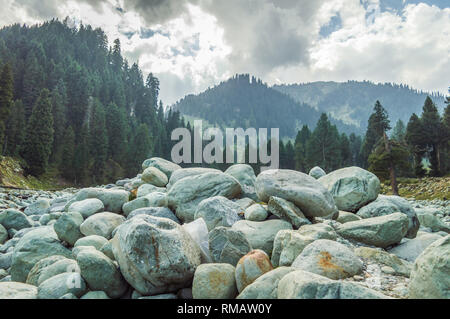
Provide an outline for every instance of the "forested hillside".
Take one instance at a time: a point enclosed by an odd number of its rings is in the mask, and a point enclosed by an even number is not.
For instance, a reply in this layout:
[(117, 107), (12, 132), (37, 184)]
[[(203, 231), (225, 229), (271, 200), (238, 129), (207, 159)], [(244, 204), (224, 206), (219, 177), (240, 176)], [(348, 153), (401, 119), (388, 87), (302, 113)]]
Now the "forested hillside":
[[(183, 114), (206, 120), (211, 124), (222, 127), (243, 128), (280, 128), (280, 137), (295, 138), (298, 130), (304, 125), (313, 128), (322, 114), (304, 103), (298, 103), (288, 96), (270, 88), (259, 79), (247, 74), (239, 74), (197, 95), (188, 95), (171, 107)], [(357, 129), (338, 120), (331, 119), (332, 123), (337, 125), (338, 129), (349, 134)]]
[(67, 20), (63, 22), (56, 20), (30, 27), (17, 24), (0, 30), (0, 65), (1, 69), (0, 98), (0, 154), (22, 158), (26, 164), (27, 172), (38, 176), (50, 167), (55, 168), (69, 181), (82, 184), (101, 183), (137, 173), (143, 160), (151, 156), (169, 156), (171, 147), (169, 131), (182, 125), (179, 114), (170, 112), (165, 117), (162, 104), (158, 104), (159, 82), (151, 73), (145, 79), (137, 64), (130, 65), (121, 55), (120, 43), (117, 39), (112, 47), (108, 47), (108, 39), (102, 30), (82, 25), (76, 28), (69, 26)]
[(442, 112), (445, 105), (443, 96), (439, 94), (431, 94), (413, 89), (408, 86), (387, 83), (383, 84), (377, 84), (367, 81), (360, 82), (356, 81), (349, 81), (344, 83), (330, 82), (316, 82), (303, 84), (281, 85), (276, 85), (272, 88), (288, 95), (300, 103), (306, 103), (316, 109), (317, 111), (329, 114), (334, 118), (339, 119), (347, 124), (358, 126), (358, 133), (363, 133), (367, 127), (367, 122), (371, 113), (372, 107), (378, 99), (386, 109), (393, 123), (400, 120), (406, 123), (412, 113), (420, 113), (423, 103), (428, 94), (430, 96), (440, 112)]

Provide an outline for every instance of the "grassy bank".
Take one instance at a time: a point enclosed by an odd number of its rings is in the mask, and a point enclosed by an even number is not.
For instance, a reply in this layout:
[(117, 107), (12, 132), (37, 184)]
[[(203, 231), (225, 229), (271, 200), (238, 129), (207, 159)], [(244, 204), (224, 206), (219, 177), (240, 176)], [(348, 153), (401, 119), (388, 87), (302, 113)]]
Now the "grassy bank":
[[(418, 200), (446, 199), (450, 199), (450, 177), (448, 176), (446, 177), (438, 177), (414, 178), (399, 178), (398, 181), (399, 195), (403, 197), (410, 198), (414, 198)], [(392, 195), (392, 191), (390, 186), (389, 181), (383, 181), (381, 188), (381, 193), (387, 195)]]

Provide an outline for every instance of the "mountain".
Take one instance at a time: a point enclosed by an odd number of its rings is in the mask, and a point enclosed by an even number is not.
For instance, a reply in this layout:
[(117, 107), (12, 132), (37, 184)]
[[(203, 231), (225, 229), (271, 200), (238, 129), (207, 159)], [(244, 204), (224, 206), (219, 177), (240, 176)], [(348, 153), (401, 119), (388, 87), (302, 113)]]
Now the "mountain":
[[(175, 104), (171, 108), (186, 116), (188, 120), (195, 118), (205, 120), (211, 125), (222, 127), (241, 128), (280, 128), (280, 137), (295, 137), (299, 129), (304, 125), (314, 128), (320, 116), (321, 112), (304, 103), (297, 102), (289, 96), (269, 87), (260, 80), (247, 74), (241, 74), (233, 77), (197, 95), (188, 95)], [(358, 130), (356, 126), (346, 124), (339, 120), (332, 121), (340, 131), (350, 133)]]
[(353, 81), (349, 81), (344, 83), (330, 82), (315, 82), (303, 84), (281, 85), (274, 85), (273, 89), (288, 95), (300, 103), (306, 103), (318, 111), (330, 114), (333, 118), (338, 119), (349, 125), (353, 125), (359, 128), (359, 132), (365, 133), (368, 119), (373, 110), (374, 104), (378, 100), (388, 112), (389, 117), (391, 121), (391, 126), (394, 126), (396, 121), (400, 119), (406, 124), (413, 113), (420, 114), (425, 100), (428, 94), (430, 96), (442, 114), (445, 105), (443, 96), (439, 94), (432, 94), (412, 89), (407, 86), (387, 83), (383, 84), (377, 84), (366, 81), (361, 82)]

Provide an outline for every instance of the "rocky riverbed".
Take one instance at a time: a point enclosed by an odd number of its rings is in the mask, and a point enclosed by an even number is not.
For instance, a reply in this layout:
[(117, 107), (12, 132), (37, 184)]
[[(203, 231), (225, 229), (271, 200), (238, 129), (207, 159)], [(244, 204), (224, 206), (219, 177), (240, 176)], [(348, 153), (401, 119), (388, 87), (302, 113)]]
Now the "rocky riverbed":
[(63, 190), (58, 192), (0, 189), (0, 298), (83, 299), (123, 298), (144, 299), (199, 299), (314, 298), (352, 299), (363, 298), (450, 298), (450, 200), (423, 201), (392, 196), (380, 195), (380, 180), (370, 172), (354, 167), (338, 170), (327, 174), (317, 167), (308, 174), (285, 170), (268, 170), (256, 176), (249, 165), (234, 165), (225, 172), (203, 168), (184, 169), (166, 160), (155, 158), (144, 161), (142, 175), (93, 188)]

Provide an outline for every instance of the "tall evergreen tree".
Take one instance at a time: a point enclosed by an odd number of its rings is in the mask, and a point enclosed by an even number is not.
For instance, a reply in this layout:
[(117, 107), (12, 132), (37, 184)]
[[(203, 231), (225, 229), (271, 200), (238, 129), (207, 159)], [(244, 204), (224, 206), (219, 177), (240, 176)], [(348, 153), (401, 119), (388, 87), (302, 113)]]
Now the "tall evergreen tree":
[(9, 156), (18, 157), (19, 153), (25, 139), (25, 135), (24, 124), (26, 123), (25, 116), (25, 109), (23, 104), (21, 100), (15, 100), (13, 107), (13, 111), (10, 115), (6, 127), (6, 146), (4, 152)]
[(311, 135), (312, 134), (307, 125), (304, 125), (300, 131), (298, 133), (295, 140), (294, 149), (295, 166), (295, 170), (301, 171), (304, 172), (306, 171), (306, 144), (309, 139), (310, 139)]
[(0, 154), (3, 154), (3, 149), (5, 142), (5, 137), (6, 123), (12, 108), (13, 100), (13, 81), (12, 72), (9, 64), (5, 64), (2, 69), (0, 75)]
[(367, 165), (367, 161), (369, 156), (372, 152), (377, 143), (383, 138), (384, 133), (391, 129), (390, 124), (388, 117), (387, 112), (378, 100), (376, 102), (374, 107), (374, 111), (370, 117), (368, 122), (368, 126), (366, 134), (364, 140), (362, 148), (362, 156), (366, 167)]
[(22, 151), (22, 155), (28, 165), (27, 172), (33, 175), (39, 175), (45, 172), (51, 152), (53, 143), (53, 119), (50, 93), (47, 89), (43, 89), (33, 108), (33, 111), (28, 121), (26, 132), (26, 137)]
[(330, 123), (327, 115), (323, 112), (311, 136), (306, 145), (306, 161), (308, 170), (315, 166), (319, 166), (326, 171), (332, 171), (339, 168), (341, 160), (340, 145), (340, 137), (336, 127)]
[(101, 182), (102, 184), (104, 176), (108, 152), (108, 137), (106, 125), (106, 119), (104, 107), (101, 104), (97, 99), (94, 103), (91, 121), (90, 126), (90, 148), (93, 161), (92, 171), (92, 175), (95, 183)]
[(404, 143), (405, 141), (406, 133), (406, 129), (405, 125), (402, 120), (398, 120), (396, 124), (393, 129), (392, 135), (392, 139), (393, 139), (401, 143)]
[(424, 104), (421, 119), (423, 132), (422, 133), (427, 144), (431, 150), (430, 154), (431, 172), (433, 176), (440, 176), (440, 148), (442, 141), (442, 130), (441, 119), (438, 110), (433, 102), (430, 97), (427, 97)]
[(414, 113), (413, 113), (407, 125), (406, 133), (405, 138), (410, 148), (410, 150), (414, 157), (414, 167), (415, 175), (420, 177), (424, 175), (425, 172), (422, 166), (422, 159), (425, 154), (427, 149), (425, 140), (423, 134), (423, 128), (422, 123), (419, 117)]

